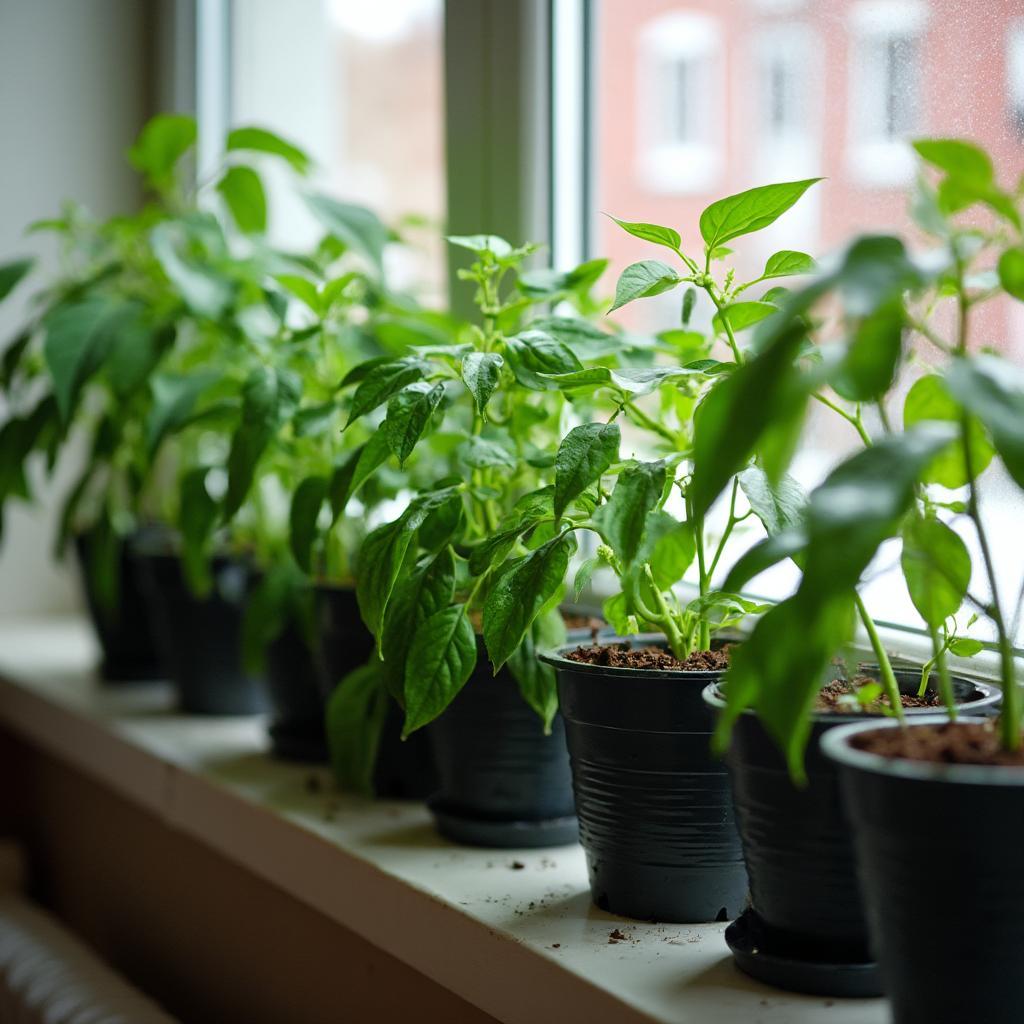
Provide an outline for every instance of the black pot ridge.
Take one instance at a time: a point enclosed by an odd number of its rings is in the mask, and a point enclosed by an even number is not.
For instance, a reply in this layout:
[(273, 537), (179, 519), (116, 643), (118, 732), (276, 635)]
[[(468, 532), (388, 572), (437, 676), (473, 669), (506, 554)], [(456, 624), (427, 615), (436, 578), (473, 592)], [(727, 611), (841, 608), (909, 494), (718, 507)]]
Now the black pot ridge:
[[(807, 786), (797, 788), (791, 780), (783, 756), (754, 713), (747, 710), (735, 723), (728, 759), (736, 815), (750, 882), (751, 904), (761, 948), (767, 955), (760, 959), (737, 957), (743, 968), (760, 980), (788, 989), (837, 996), (881, 995), (881, 985), (869, 946), (867, 925), (857, 882), (852, 839), (843, 812), (837, 770), (819, 747), (823, 734), (849, 720), (882, 722), (882, 716), (862, 713), (814, 713), (805, 759)], [(956, 678), (953, 683), (960, 706), (979, 709), (999, 703), (999, 690), (992, 685)], [(921, 680), (919, 670), (894, 670), (902, 692), (915, 693)], [(725, 706), (716, 683), (705, 688), (704, 699), (716, 712)], [(906, 709), (909, 717), (934, 714), (934, 709)], [(783, 951), (786, 955), (780, 968), (770, 954)], [(802, 974), (797, 968), (801, 959), (807, 968)]]
[[(720, 678), (720, 672), (615, 668), (574, 662), (564, 656), (575, 644), (540, 656), (557, 670), (561, 711), (565, 719), (582, 844), (586, 851), (593, 901), (607, 911), (641, 919), (687, 923), (729, 919), (745, 904), (747, 881), (733, 815), (726, 768), (709, 751), (714, 717), (700, 696), (705, 684)], [(631, 638), (631, 642), (665, 644), (664, 637)], [(617, 637), (601, 638), (602, 643), (624, 642)]]
[(268, 644), (266, 650), (266, 681), (273, 718), (269, 726), (272, 754), (283, 759), (320, 763), (327, 761), (327, 750), (320, 676), (314, 655), (300, 628), (290, 621), (281, 634)]
[[(898, 727), (893, 720), (858, 722), (830, 730), (822, 739), (824, 755), (837, 765), (852, 832), (873, 947), (877, 952), (895, 1024), (958, 1024), (969, 1021), (990, 1024), (1017, 1024), (1024, 1001), (1024, 975), (1019, 966), (1024, 947), (1024, 879), (1017, 854), (1024, 842), (1024, 817), (1019, 813), (1024, 795), (1024, 768), (924, 763), (889, 759), (853, 748), (849, 741), (860, 731)], [(914, 724), (946, 721), (944, 715), (918, 718)]]

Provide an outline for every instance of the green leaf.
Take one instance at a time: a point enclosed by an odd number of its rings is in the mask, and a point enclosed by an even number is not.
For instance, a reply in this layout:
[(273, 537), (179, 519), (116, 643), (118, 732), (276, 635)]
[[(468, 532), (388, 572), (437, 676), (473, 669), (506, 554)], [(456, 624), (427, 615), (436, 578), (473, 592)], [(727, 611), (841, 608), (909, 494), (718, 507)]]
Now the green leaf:
[(381, 628), (388, 603), (400, 574), (407, 552), (422, 518), (413, 518), (408, 510), (401, 517), (374, 530), (363, 541), (358, 556), (356, 592), (362, 618), (367, 627), (376, 638), (379, 646), (381, 642)]
[(0, 265), (0, 301), (7, 297), (32, 268), (35, 261), (31, 258), (22, 258)]
[(204, 264), (182, 257), (178, 250), (181, 234), (178, 226), (170, 222), (165, 222), (156, 226), (150, 234), (150, 244), (154, 255), (173, 286), (177, 289), (185, 303), (195, 312), (216, 321), (228, 310), (234, 300), (234, 285)]
[(137, 391), (148, 379), (163, 355), (173, 344), (176, 334), (175, 326), (169, 324), (157, 329), (148, 322), (140, 305), (136, 305), (133, 313), (126, 316), (115, 332), (111, 349), (106, 364), (106, 370), (115, 395), (122, 399), (127, 399)]
[(260, 366), (253, 370), (243, 385), (241, 421), (232, 438), (228, 461), (228, 484), (223, 510), (224, 520), (229, 520), (239, 509), (250, 491), (259, 459), (276, 431), (281, 419), (289, 417), (299, 399), (289, 377), (266, 366)]
[(151, 119), (144, 127), (137, 140), (127, 154), (133, 166), (143, 174), (151, 186), (158, 191), (168, 191), (174, 182), (174, 170), (179, 160), (195, 143), (197, 135), (196, 121), (186, 115), (160, 114)]
[(396, 583), (387, 606), (381, 631), (380, 652), (383, 659), (383, 681), (391, 696), (403, 704), (407, 657), (412, 640), (421, 623), (450, 604), (454, 595), (455, 583), (455, 563), (450, 547), (446, 546), (432, 559), (424, 560), (411, 572), (400, 577)]
[(968, 638), (957, 638), (951, 644), (949, 649), (955, 656), (967, 658), (975, 656), (984, 649), (984, 645), (979, 641)]
[(371, 411), (408, 385), (420, 380), (430, 368), (426, 362), (412, 358), (403, 358), (374, 365), (362, 378), (353, 396), (346, 427), (363, 415)]
[(210, 539), (217, 520), (218, 508), (206, 489), (207, 467), (199, 467), (186, 473), (181, 482), (179, 524), (182, 538), (183, 569), (190, 586), (196, 594), (205, 595), (211, 590), (212, 582), (209, 564)]
[(658, 260), (646, 260), (632, 264), (626, 268), (618, 279), (614, 303), (609, 310), (609, 313), (639, 298), (654, 296), (674, 288), (683, 280), (673, 268)]
[(339, 409), (334, 401), (329, 401), (299, 408), (292, 420), (292, 425), (295, 436), (305, 438), (321, 438), (330, 429)]
[[(774, 486), (768, 476), (760, 467), (752, 466), (738, 474), (739, 484), (751, 508), (760, 520), (769, 535), (773, 535), (800, 522), (807, 502), (807, 495), (797, 481), (787, 474)], [(736, 590), (733, 586), (724, 590)]]
[(477, 658), (476, 638), (463, 604), (454, 604), (436, 612), (420, 624), (416, 630), (407, 656), (404, 693), (406, 713), (403, 731), (403, 738), (432, 721), (445, 710), (472, 674)]
[(568, 346), (545, 332), (537, 330), (529, 330), (506, 339), (506, 357), (517, 381), (523, 386), (535, 390), (542, 391), (554, 386), (542, 375), (567, 373), (583, 369), (582, 363)]
[(580, 564), (576, 572), (573, 583), (573, 598), (574, 602), (578, 602), (582, 593), (589, 584), (594, 572), (601, 566), (603, 560), (599, 557), (595, 556), (587, 559)]
[[(997, 267), (1000, 282), (1003, 288), (1007, 293), (1020, 301), (1024, 301), (1024, 247), (1019, 246), (1006, 249), (1001, 255)], [(0, 298), (2, 298), (2, 287), (0, 287)]]
[(860, 320), (855, 326), (844, 357), (832, 382), (834, 389), (843, 397), (851, 401), (876, 401), (888, 391), (893, 384), (901, 358), (904, 321), (904, 313), (902, 303), (896, 300), (879, 307)]
[(962, 539), (948, 526), (936, 518), (915, 517), (908, 518), (902, 530), (903, 545), (901, 563), (904, 576), (912, 602), (927, 625), (938, 630), (947, 619), (958, 611), (965, 597), (970, 581), (972, 568), (970, 555)]
[(696, 302), (697, 294), (696, 290), (692, 285), (684, 291), (681, 310), (681, 322), (684, 327), (689, 325)]
[(568, 373), (544, 376), (561, 390), (569, 392), (594, 390), (601, 387), (609, 387), (637, 396), (653, 393), (664, 383), (673, 379), (691, 378), (697, 373), (703, 372), (698, 368), (670, 366), (612, 368), (603, 366), (595, 366)]
[(184, 426), (191, 420), (196, 403), (200, 396), (220, 378), (219, 374), (208, 371), (189, 375), (171, 374), (159, 374), (151, 380), (152, 402), (146, 424), (146, 447), (149, 461), (152, 462), (163, 439)]
[(364, 796), (372, 796), (379, 746), (388, 710), (388, 696), (381, 684), (379, 665), (371, 662), (356, 669), (343, 678), (333, 690), (326, 704), (325, 724), (330, 762), (335, 779), (342, 789)]
[(618, 458), (621, 435), (618, 423), (590, 423), (575, 427), (568, 433), (559, 446), (555, 459), (554, 512), (556, 521), (560, 519), (567, 505), (601, 477)]
[(19, 334), (4, 348), (0, 364), (0, 390), (5, 391), (9, 390), (19, 370), (23, 369), (22, 362), (35, 334), (31, 328), (27, 328)]
[(509, 449), (499, 442), (478, 436), (472, 436), (458, 448), (458, 458), (472, 469), (482, 469), (490, 467), (496, 467), (508, 469), (515, 469), (518, 464), (515, 456)]
[(298, 299), (318, 316), (321, 310), (321, 297), (314, 282), (305, 277), (295, 274), (277, 274), (274, 279), (280, 284), (292, 295)]
[(779, 312), (778, 307), (769, 303), (758, 301), (745, 301), (733, 303), (724, 307), (714, 315), (712, 323), (716, 333), (725, 333), (725, 323), (727, 322), (734, 332), (741, 331), (754, 325), (769, 316)]
[(693, 561), (696, 551), (696, 541), (692, 524), (678, 521), (664, 511), (656, 509), (647, 514), (642, 543), (636, 558), (636, 565), (649, 564), (657, 586), (667, 590), (680, 581)]
[(576, 548), (576, 542), (571, 533), (558, 535), (526, 556), (517, 560), (497, 579), (486, 598), (483, 611), (483, 631), (485, 644), (495, 672), (508, 660), (539, 613), (564, 582), (569, 560)]
[(557, 683), (554, 668), (540, 661), (537, 655), (538, 651), (556, 648), (565, 643), (566, 633), (563, 619), (558, 608), (551, 608), (539, 615), (525, 634), (522, 642), (513, 652), (507, 664), (525, 701), (540, 717), (545, 735), (550, 735), (552, 722), (558, 709)]
[(372, 211), (364, 207), (339, 201), (323, 195), (311, 194), (306, 197), (306, 202), (313, 213), (331, 234), (347, 247), (364, 257), (379, 278), (383, 272), (383, 251), (388, 239), (387, 228)]
[(446, 236), (446, 241), (451, 244), (471, 251), (480, 256), (489, 255), (499, 259), (505, 259), (513, 253), (512, 245), (499, 236), (478, 234), (469, 236)]
[(390, 453), (390, 446), (383, 431), (376, 431), (365, 444), (345, 455), (335, 467), (329, 486), (329, 494), (332, 511), (332, 521), (336, 521), (342, 515), (349, 500), (355, 495), (362, 484), (387, 458)]
[(678, 232), (671, 228), (653, 224), (638, 222), (627, 222), (611, 216), (611, 219), (628, 233), (640, 239), (664, 246), (678, 252), (681, 246), (681, 238)]
[(912, 142), (913, 147), (924, 160), (949, 174), (980, 186), (992, 185), (994, 181), (994, 169), (991, 159), (980, 147), (962, 140), (952, 139), (923, 139)]
[(809, 187), (823, 179), (814, 178), (805, 180), (760, 186), (717, 201), (704, 210), (700, 218), (700, 232), (708, 248), (713, 249), (736, 237), (763, 229), (772, 223), (795, 204)]
[(309, 171), (311, 162), (309, 156), (299, 148), (274, 133), (262, 128), (249, 126), (234, 129), (228, 134), (226, 146), (227, 151), (250, 151), (279, 156), (292, 166), (299, 174), (304, 175)]
[(441, 382), (432, 386), (423, 380), (408, 385), (390, 399), (386, 418), (381, 428), (390, 448), (402, 467), (414, 449), (430, 419), (444, 396), (444, 386)]
[(478, 410), (482, 415), (490, 398), (498, 386), (500, 375), (504, 360), (500, 354), (494, 353), (470, 352), (463, 359), (461, 366), (462, 379), (473, 398)]
[[(908, 393), (904, 405), (904, 428), (930, 420), (960, 423), (963, 413), (961, 407), (950, 393), (943, 378), (936, 374), (928, 374), (916, 381)], [(957, 489), (967, 484), (968, 478), (962, 446), (957, 444), (941, 452), (923, 474), (922, 482), (935, 483), (950, 489)], [(973, 472), (978, 475), (988, 467), (995, 452), (978, 420), (970, 416), (968, 430)]]
[(217, 190), (224, 199), (238, 228), (243, 232), (249, 234), (261, 234), (266, 231), (267, 219), (267, 206), (265, 192), (259, 175), (249, 167), (241, 166), (233, 166), (228, 168), (216, 186)]
[(328, 479), (322, 476), (309, 476), (302, 480), (293, 493), (289, 519), (289, 539), (291, 551), (298, 565), (307, 573), (311, 572), (311, 549), (316, 538), (318, 518), (328, 490)]
[(114, 342), (117, 330), (133, 312), (133, 306), (98, 297), (59, 307), (46, 318), (43, 352), (61, 414), (66, 422), (69, 418), (83, 386), (90, 376), (97, 371), (107, 356)]
[(643, 536), (648, 513), (654, 509), (660, 500), (665, 486), (666, 468), (663, 462), (638, 463), (623, 471), (619, 476), (609, 501), (598, 508), (593, 517), (595, 525), (604, 539), (626, 565), (631, 563), (637, 555)]
[[(986, 427), (1007, 470), (1018, 486), (1024, 487), (1024, 370), (993, 354), (983, 354), (973, 357), (956, 359), (949, 369), (946, 378), (948, 390), (957, 401)], [(982, 467), (972, 466), (976, 475)]]
[(807, 274), (814, 272), (817, 268), (817, 264), (812, 257), (802, 252), (790, 250), (783, 250), (773, 254), (768, 259), (761, 277), (767, 279)]

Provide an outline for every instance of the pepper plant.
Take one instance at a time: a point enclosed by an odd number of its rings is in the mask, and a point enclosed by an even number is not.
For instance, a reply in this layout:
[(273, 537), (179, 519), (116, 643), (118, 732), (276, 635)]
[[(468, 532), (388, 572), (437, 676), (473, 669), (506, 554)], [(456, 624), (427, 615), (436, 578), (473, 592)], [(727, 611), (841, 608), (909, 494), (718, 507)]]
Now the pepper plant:
[[(840, 394), (875, 404), (883, 436), (865, 439), (865, 449), (842, 462), (811, 495), (799, 523), (749, 550), (730, 573), (729, 584), (738, 587), (777, 560), (794, 556), (803, 571), (797, 591), (766, 614), (733, 660), (728, 679), (728, 708), (719, 725), (718, 742), (723, 746), (732, 720), (744, 707), (753, 706), (787, 755), (792, 772), (799, 777), (811, 705), (830, 658), (851, 637), (854, 608), (864, 611), (856, 587), (882, 543), (896, 537), (902, 544), (901, 566), (910, 595), (930, 634), (943, 697), (953, 714), (953, 697), (946, 664), (947, 651), (975, 654), (976, 644), (957, 636), (954, 618), (965, 600), (992, 623), (997, 639), (1004, 693), (1001, 738), (1006, 750), (1020, 745), (1020, 701), (1015, 679), (1012, 642), (1020, 610), (1009, 616), (999, 590), (992, 544), (980, 512), (978, 477), (996, 457), (1017, 485), (1024, 483), (1019, 463), (1021, 415), (1024, 411), (1024, 373), (995, 352), (973, 350), (971, 324), (976, 309), (1001, 294), (1024, 299), (1021, 190), (1010, 191), (999, 185), (990, 157), (973, 144), (957, 140), (923, 140), (914, 145), (923, 162), (939, 173), (937, 185), (922, 176), (912, 209), (919, 226), (938, 246), (923, 259), (912, 259), (898, 238), (859, 238), (840, 261), (787, 303), (782, 315), (762, 332), (759, 357), (750, 364), (751, 388), (724, 390), (710, 417), (698, 424), (697, 467), (711, 494), (727, 469), (749, 456), (778, 421), (791, 415), (776, 404), (779, 395), (807, 394), (827, 382)], [(800, 365), (797, 337), (809, 312), (827, 295), (838, 296), (846, 312), (843, 337), (821, 349), (811, 368)], [(928, 352), (928, 370), (910, 388), (903, 403), (903, 430), (891, 425), (886, 399), (914, 351), (911, 341)], [(953, 525), (964, 518), (975, 535), (988, 597), (979, 597), (971, 590), (973, 570), (970, 552)], [(868, 634), (884, 672), (889, 660), (868, 618)], [(948, 337), (937, 327), (932, 313), (949, 310), (954, 326)], [(899, 715), (898, 697), (889, 702)]]
[[(473, 253), (473, 263), (459, 275), (474, 286), (481, 322), (465, 327), (453, 343), (415, 346), (403, 357), (382, 356), (356, 367), (342, 383), (350, 392), (347, 430), (368, 419), (378, 425), (366, 448), (404, 463), (426, 454), (426, 470), (399, 516), (375, 529), (360, 547), (356, 591), (364, 621), (376, 638), (377, 658), (339, 687), (332, 704), (339, 709), (389, 693), (405, 708), (405, 736), (439, 716), (471, 676), (478, 659), (477, 634), (481, 633), (495, 673), (507, 664), (524, 697), (549, 729), (557, 705), (553, 673), (535, 659), (536, 646), (557, 644), (565, 635), (558, 608), (575, 539), (562, 525), (564, 511), (588, 506), (581, 488), (566, 497), (559, 486), (554, 451), (567, 419), (586, 406), (570, 405), (553, 377), (587, 371), (587, 364), (614, 361), (618, 353), (643, 352), (645, 342), (608, 334), (580, 315), (596, 307), (590, 291), (606, 264), (596, 260), (564, 274), (522, 268), (535, 246), (514, 247), (497, 236), (450, 237), (449, 243)], [(543, 305), (559, 302), (556, 315), (542, 313)], [(347, 720), (378, 718), (368, 713)]]

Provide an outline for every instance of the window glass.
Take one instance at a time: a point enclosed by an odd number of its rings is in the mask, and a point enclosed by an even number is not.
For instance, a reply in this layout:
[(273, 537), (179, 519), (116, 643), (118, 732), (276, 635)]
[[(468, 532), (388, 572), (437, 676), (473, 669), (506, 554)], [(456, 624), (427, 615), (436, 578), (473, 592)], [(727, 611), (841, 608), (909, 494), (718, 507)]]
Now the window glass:
[[(443, 66), (443, 0), (236, 0), (232, 9), (232, 122), (257, 123), (273, 129), (308, 149), (319, 164), (317, 187), (349, 201), (368, 205), (414, 244), (394, 247), (389, 254), (391, 277), (401, 287), (419, 287), (428, 298), (440, 299), (446, 279), (438, 232), (445, 216)], [(313, 228), (299, 205), (282, 196), (272, 226), (279, 240), (299, 240)]]
[[(966, 4), (959, 0), (650, 0), (601, 0), (596, 9), (594, 36), (592, 189), (595, 209), (626, 220), (654, 222), (679, 228), (691, 252), (699, 251), (699, 212), (715, 199), (762, 183), (818, 176), (827, 178), (768, 230), (735, 242), (737, 271), (755, 277), (769, 254), (785, 247), (823, 256), (858, 232), (901, 232), (919, 243), (908, 214), (908, 196), (917, 169), (908, 140), (921, 135), (968, 137), (988, 147), (1006, 183), (1012, 184), (1024, 167), (1024, 24), (1019, 0)], [(848, 425), (825, 409), (814, 409), (793, 471), (807, 488), (815, 485), (839, 458), (855, 450), (859, 440)], [(984, 480), (983, 513), (1004, 542), (1006, 580), (1019, 579), (1024, 567), (1024, 551), (1015, 540), (1022, 509), (1016, 489), (990, 471)], [(866, 593), (879, 619), (920, 624), (895, 569), (899, 551), (893, 548), (872, 568)], [(1024, 358), (1024, 305), (1003, 301), (986, 304), (974, 324), (978, 341)], [(634, 260), (667, 256), (619, 230), (607, 217), (595, 217), (593, 253), (611, 256), (613, 278)], [(681, 294), (672, 292), (634, 304), (612, 315), (631, 329), (664, 330), (678, 325)], [(757, 589), (777, 597), (792, 585), (795, 570), (779, 569), (758, 579)], [(699, 304), (693, 316), (701, 326), (709, 325), (712, 310)], [(898, 425), (903, 395), (897, 395), (889, 414)], [(753, 538), (738, 536), (740, 547)]]

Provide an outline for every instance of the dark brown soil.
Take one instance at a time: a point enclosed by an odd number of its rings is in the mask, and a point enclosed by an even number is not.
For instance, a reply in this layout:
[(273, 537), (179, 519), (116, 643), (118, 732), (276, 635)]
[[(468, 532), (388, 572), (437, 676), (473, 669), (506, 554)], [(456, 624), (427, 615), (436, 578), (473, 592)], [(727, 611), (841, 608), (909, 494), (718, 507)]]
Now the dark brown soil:
[(856, 736), (851, 741), (855, 748), (887, 757), (934, 763), (1024, 766), (1024, 749), (1009, 753), (1001, 749), (995, 723), (945, 723), (936, 725), (917, 725), (902, 729), (897, 728), (871, 731)]
[[(820, 690), (813, 707), (816, 712), (835, 713), (875, 713), (890, 706), (888, 696), (883, 694), (871, 704), (864, 706), (854, 701), (846, 701), (841, 698), (853, 695), (855, 690), (868, 683), (878, 683), (874, 677), (860, 676), (851, 681), (847, 680), (835, 680), (827, 684)], [(901, 694), (901, 701), (903, 708), (943, 708), (940, 696), (935, 691), (928, 691), (922, 698), (914, 694)]]
[(582, 663), (606, 667), (684, 671), (724, 671), (729, 665), (728, 647), (709, 651), (695, 651), (684, 660), (679, 660), (666, 650), (652, 646), (634, 648), (629, 642), (620, 644), (580, 646), (566, 655), (567, 659)]

